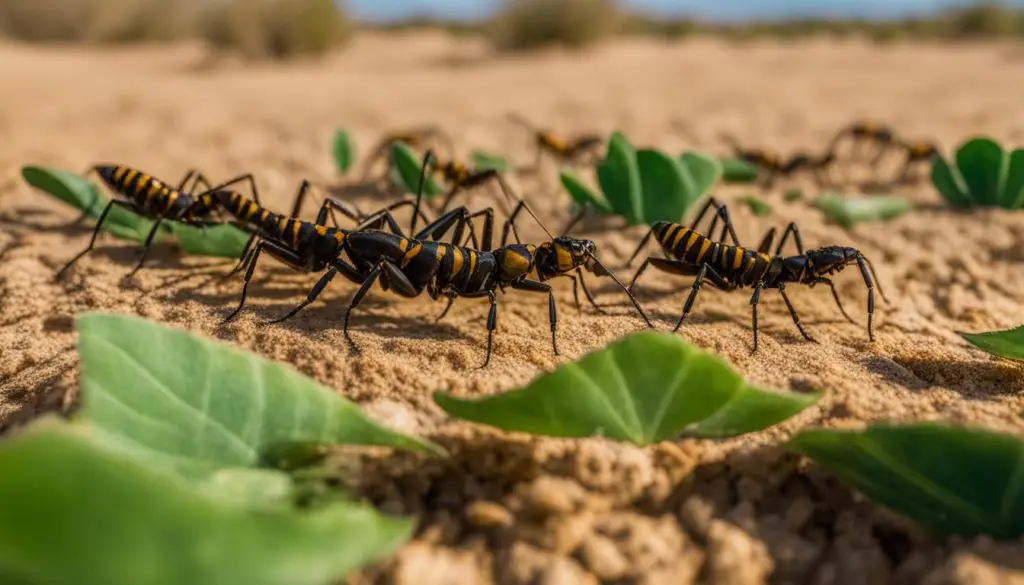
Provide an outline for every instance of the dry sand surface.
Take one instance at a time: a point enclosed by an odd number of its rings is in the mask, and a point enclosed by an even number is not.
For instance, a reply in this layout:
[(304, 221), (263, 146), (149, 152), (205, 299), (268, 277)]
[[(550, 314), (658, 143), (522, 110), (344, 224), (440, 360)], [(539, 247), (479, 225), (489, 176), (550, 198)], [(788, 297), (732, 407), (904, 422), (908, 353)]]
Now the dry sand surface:
[[(259, 326), (294, 305), (316, 278), (265, 263), (251, 291), (252, 308), (228, 326), (218, 326), (237, 298), (240, 283), (204, 284), (211, 260), (180, 257), (173, 248), (162, 247), (134, 281), (122, 282), (138, 249), (109, 236), (59, 284), (52, 272), (88, 242), (88, 227), (62, 228), (75, 214), (22, 184), (18, 169), (29, 162), (81, 170), (94, 161), (120, 161), (171, 180), (195, 165), (216, 179), (255, 171), (266, 200), (283, 208), (302, 177), (336, 184), (328, 145), (335, 127), (351, 128), (362, 152), (384, 131), (433, 121), (450, 130), (463, 154), (478, 147), (530, 161), (529, 139), (503, 117), (512, 109), (563, 132), (624, 130), (634, 141), (676, 151), (694, 145), (721, 151), (720, 131), (786, 152), (822, 144), (850, 118), (874, 115), (913, 137), (936, 138), (948, 149), (971, 133), (1016, 141), (1024, 131), (1024, 60), (1019, 49), (990, 45), (952, 48), (825, 43), (731, 45), (709, 41), (673, 45), (641, 40), (617, 42), (578, 57), (556, 52), (493, 60), (472, 42), (419, 34), (411, 37), (363, 37), (349, 50), (318, 64), (249, 67), (210, 61), (197, 48), (106, 50), (0, 48), (0, 376), (0, 428), (18, 425), (60, 405), (77, 381), (73, 316), (87, 310), (119, 311), (189, 328), (290, 364), (358, 402), (385, 423), (434, 438), (455, 453), (451, 460), (426, 463), (405, 454), (367, 462), (359, 479), (367, 496), (388, 512), (421, 515), (420, 530), (395, 558), (350, 579), (354, 583), (446, 584), (701, 583), (930, 584), (1024, 583), (1024, 542), (995, 543), (987, 539), (933, 539), (838, 483), (833, 476), (779, 451), (780, 442), (806, 425), (849, 426), (867, 421), (941, 419), (1024, 433), (1024, 380), (1020, 366), (973, 350), (953, 333), (1010, 327), (1024, 321), (1024, 223), (1017, 214), (999, 211), (958, 214), (938, 206), (845, 233), (804, 204), (783, 202), (782, 186), (766, 196), (776, 212), (762, 219), (734, 206), (741, 241), (753, 244), (768, 227), (798, 221), (807, 245), (844, 244), (860, 248), (874, 261), (890, 304), (878, 303), (876, 343), (869, 343), (863, 326), (865, 288), (854, 268), (838, 276), (839, 290), (860, 326), (842, 321), (826, 289), (788, 288), (818, 345), (799, 338), (777, 293), (764, 294), (762, 348), (752, 356), (748, 295), (705, 289), (682, 336), (721, 355), (754, 382), (784, 389), (825, 392), (819, 404), (777, 428), (729, 442), (682, 441), (645, 449), (593, 440), (568, 441), (510, 436), (450, 420), (430, 401), (434, 389), (475, 397), (517, 386), (552, 366), (642, 327), (609, 283), (591, 280), (601, 303), (614, 305), (611, 317), (574, 309), (569, 281), (558, 282), (561, 358), (551, 355), (545, 296), (511, 291), (501, 297), (494, 359), (488, 370), (475, 370), (484, 357), (486, 301), (462, 301), (444, 322), (431, 322), (443, 306), (374, 292), (352, 322), (360, 353), (350, 353), (338, 328), (353, 286), (338, 282), (321, 301), (286, 325)], [(690, 281), (649, 272), (639, 297), (662, 329), (675, 319)], [(554, 227), (565, 222), (567, 202), (550, 163), (539, 177), (512, 179)], [(588, 227), (607, 264), (621, 267), (643, 230)], [(939, 203), (933, 188), (923, 184), (900, 192), (918, 203)], [(723, 187), (717, 193), (728, 202), (752, 189)], [(370, 209), (374, 199), (354, 199)]]

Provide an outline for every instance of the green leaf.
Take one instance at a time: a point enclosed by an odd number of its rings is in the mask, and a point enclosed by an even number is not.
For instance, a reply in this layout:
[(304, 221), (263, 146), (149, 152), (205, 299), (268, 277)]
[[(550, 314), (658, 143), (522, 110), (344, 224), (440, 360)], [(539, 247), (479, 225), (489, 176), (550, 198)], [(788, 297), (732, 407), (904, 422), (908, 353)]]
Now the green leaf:
[(568, 192), (575, 203), (584, 207), (591, 207), (603, 214), (609, 215), (614, 213), (609, 203), (601, 196), (594, 191), (579, 179), (572, 171), (565, 170), (560, 172), (560, 179), (563, 186)]
[[(97, 185), (77, 174), (57, 168), (38, 166), (23, 166), (22, 171), (23, 179), (30, 185), (82, 211), (88, 210), (90, 217), (98, 218), (110, 199), (100, 193)], [(116, 205), (111, 210), (103, 225), (103, 230), (119, 238), (143, 242), (146, 238), (153, 222)], [(159, 242), (160, 233), (156, 238)]]
[(804, 199), (804, 194), (802, 190), (798, 188), (790, 188), (785, 191), (783, 198), (785, 202), (793, 202), (800, 201)]
[(641, 219), (645, 224), (657, 221), (679, 222), (691, 202), (691, 198), (697, 189), (692, 177), (687, 176), (680, 162), (658, 151), (649, 149), (641, 149), (636, 152), (636, 162), (639, 170), (643, 200), (641, 207), (643, 215)]
[(332, 150), (336, 166), (341, 174), (347, 174), (355, 160), (355, 149), (353, 141), (349, 132), (345, 130), (340, 130), (335, 133), (333, 141)]
[[(419, 187), (422, 161), (408, 145), (400, 142), (394, 142), (391, 146), (391, 161), (397, 170), (400, 181), (398, 186), (402, 188), (408, 193), (416, 194)], [(445, 193), (428, 171), (424, 183), (424, 197), (431, 197)]]
[(722, 158), (720, 160), (722, 167), (722, 177), (724, 182), (729, 183), (750, 183), (757, 180), (759, 172), (757, 167), (741, 159), (733, 158)]
[(1010, 209), (1018, 209), (1024, 206), (1024, 149), (1016, 149), (1010, 153), (1008, 160), (1008, 167), (1005, 179), (1004, 191), (1000, 199), (1000, 205), (1005, 208)]
[(835, 430), (812, 430), (799, 433), (790, 443), (792, 448), (810, 457), (876, 501), (905, 515), (938, 532), (970, 534), (984, 533), (1003, 538), (1014, 538), (1024, 533), (1024, 439), (982, 430), (926, 423), (908, 425), (874, 425), (863, 431)]
[[(236, 500), (210, 489), (194, 489), (177, 481), (165, 472), (102, 446), (83, 425), (42, 420), (0, 444), (0, 582), (15, 585), (193, 585), (202, 583), (224, 585), (326, 585), (340, 581), (348, 572), (388, 555), (412, 534), (413, 521), (387, 518), (360, 504), (337, 502), (302, 513), (274, 505), (258, 493), (269, 486), (261, 480), (249, 481), (256, 491), (235, 490)], [(245, 484), (236, 477), (227, 479), (223, 487)]]
[(715, 158), (699, 152), (685, 152), (680, 158), (687, 184), (687, 189), (692, 189), (688, 196), (690, 206), (709, 190), (722, 175), (723, 169), (721, 162)]
[(620, 338), (606, 347), (583, 356), (579, 361), (563, 363), (552, 372), (543, 374), (525, 387), (477, 400), (458, 399), (440, 392), (434, 394), (435, 402), (452, 416), (508, 430), (563, 437), (583, 437), (597, 435), (641, 445), (659, 442), (681, 434), (702, 437), (728, 437), (763, 429), (786, 419), (815, 402), (819, 395), (771, 392), (749, 385), (722, 360), (689, 344), (675, 335), (657, 332), (639, 332)]
[(815, 201), (814, 205), (823, 212), (832, 221), (849, 230), (858, 222), (884, 220), (897, 217), (911, 209), (911, 204), (903, 198), (892, 196), (845, 197), (837, 194), (824, 194)]
[(177, 222), (173, 222), (169, 224), (180, 248), (187, 253), (195, 255), (236, 258), (240, 258), (245, 245), (251, 235), (233, 225), (228, 224), (206, 227), (197, 227)]
[(469, 156), (475, 170), (493, 170), (501, 172), (508, 170), (509, 165), (506, 159), (498, 155), (488, 153), (480, 151), (475, 151)]
[(956, 207), (969, 207), (977, 203), (971, 197), (963, 180), (958, 170), (950, 165), (943, 156), (935, 156), (932, 161), (931, 176), (932, 183), (947, 202)]
[(976, 138), (967, 142), (959, 148), (956, 154), (957, 166), (971, 195), (972, 199), (980, 205), (987, 206), (997, 205), (1002, 195), (1005, 178), (1006, 153), (998, 144), (987, 138)]
[(312, 441), (337, 444), (380, 445), (413, 450), (438, 449), (427, 442), (379, 427), (354, 404), (290, 368), (219, 342), (213, 342), (186, 331), (127, 316), (88, 314), (78, 318), (82, 403), (78, 416), (118, 438), (122, 449), (191, 479), (203, 478), (222, 467), (256, 467), (265, 448), (286, 441)]
[(632, 226), (643, 223), (644, 212), (642, 198), (642, 187), (636, 151), (626, 137), (620, 132), (614, 132), (609, 140), (606, 157), (597, 167), (598, 180), (604, 196), (617, 214), (623, 215)]
[(745, 196), (737, 199), (737, 202), (748, 207), (755, 216), (763, 217), (771, 214), (772, 210), (771, 206), (759, 198), (754, 196)]
[(988, 353), (1001, 357), (1016, 360), (1024, 360), (1024, 324), (1014, 329), (979, 333), (958, 332), (965, 340)]

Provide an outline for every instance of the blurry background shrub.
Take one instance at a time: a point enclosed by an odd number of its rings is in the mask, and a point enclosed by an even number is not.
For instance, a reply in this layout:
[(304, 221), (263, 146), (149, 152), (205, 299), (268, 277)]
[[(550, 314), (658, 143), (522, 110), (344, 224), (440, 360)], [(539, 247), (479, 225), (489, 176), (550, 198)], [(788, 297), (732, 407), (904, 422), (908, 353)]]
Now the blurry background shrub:
[(615, 0), (506, 0), (503, 7), (488, 23), (487, 30), (492, 43), (500, 51), (517, 51), (557, 45), (573, 48), (582, 48), (619, 31), (624, 17)]
[(38, 42), (126, 43), (171, 41), (198, 37), (221, 49), (236, 51), (248, 58), (283, 58), (323, 54), (347, 40), (351, 35), (353, 27), (342, 5), (334, 0), (0, 0), (0, 31), (10, 39)]

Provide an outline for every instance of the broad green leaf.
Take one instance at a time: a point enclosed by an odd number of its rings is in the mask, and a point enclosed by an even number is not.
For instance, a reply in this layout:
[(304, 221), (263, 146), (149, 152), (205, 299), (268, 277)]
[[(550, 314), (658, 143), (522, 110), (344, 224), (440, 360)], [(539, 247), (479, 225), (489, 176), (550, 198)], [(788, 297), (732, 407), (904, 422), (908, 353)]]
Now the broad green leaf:
[(600, 195), (595, 192), (578, 178), (572, 171), (566, 170), (560, 172), (561, 183), (568, 192), (575, 203), (584, 207), (591, 207), (603, 214), (609, 215), (614, 213), (609, 203)]
[(759, 173), (757, 167), (741, 159), (733, 158), (724, 158), (720, 160), (722, 167), (722, 177), (724, 182), (729, 183), (749, 183), (757, 180)]
[[(422, 161), (408, 145), (400, 142), (395, 142), (390, 146), (392, 164), (396, 167), (400, 181), (399, 185), (408, 193), (416, 194), (419, 187)], [(432, 197), (445, 192), (428, 172), (425, 178), (423, 192), (425, 197)]]
[(604, 196), (617, 214), (623, 215), (632, 226), (643, 223), (644, 211), (642, 205), (642, 185), (636, 157), (636, 151), (625, 136), (620, 132), (614, 132), (609, 140), (606, 157), (597, 167), (598, 180)]
[(691, 345), (675, 335), (657, 332), (639, 332), (620, 338), (606, 347), (583, 356), (579, 361), (563, 363), (552, 372), (543, 374), (525, 387), (489, 397), (473, 400), (461, 399), (439, 392), (434, 395), (435, 402), (452, 416), (508, 430), (563, 437), (582, 437), (598, 435), (642, 445), (654, 443), (680, 435), (704, 437), (728, 437), (763, 429), (786, 419), (815, 402), (819, 395), (765, 391), (748, 384), (722, 360)]
[(959, 148), (956, 154), (957, 166), (971, 196), (977, 204), (985, 206), (993, 206), (998, 204), (1002, 194), (1005, 181), (1006, 153), (998, 144), (987, 138), (977, 138), (969, 141)]
[(508, 170), (509, 164), (505, 158), (497, 155), (480, 151), (473, 151), (470, 156), (473, 166), (477, 170), (495, 170), (500, 172)]
[(332, 148), (335, 164), (340, 173), (345, 174), (349, 171), (355, 160), (355, 150), (354, 143), (349, 132), (345, 130), (340, 130), (335, 133), (333, 141)]
[(977, 203), (971, 197), (957, 169), (949, 164), (943, 156), (937, 156), (932, 159), (931, 176), (932, 183), (947, 202), (956, 207), (969, 207)]
[(1024, 149), (1016, 149), (1010, 153), (1008, 160), (1008, 168), (1005, 179), (1004, 190), (1000, 200), (1000, 205), (1005, 208), (1012, 209), (1018, 209), (1024, 206)]
[(252, 467), (260, 463), (260, 454), (270, 446), (289, 441), (312, 441), (337, 444), (379, 445), (416, 450), (436, 449), (428, 443), (378, 426), (354, 404), (288, 367), (219, 342), (211, 341), (182, 330), (127, 316), (88, 314), (78, 318), (82, 403), (78, 416), (120, 439), (123, 449), (149, 461), (171, 469), (187, 479), (203, 478), (219, 468)]
[(329, 585), (342, 579), (347, 573), (390, 554), (412, 534), (413, 521), (388, 518), (361, 504), (337, 502), (302, 513), (276, 506), (249, 493), (236, 500), (182, 484), (167, 473), (93, 441), (83, 425), (44, 420), (33, 424), (0, 445), (0, 582), (10, 585), (292, 585)]
[(680, 162), (658, 151), (650, 149), (641, 149), (636, 152), (636, 162), (640, 173), (641, 191), (643, 198), (641, 219), (645, 224), (658, 221), (679, 222), (691, 202), (690, 198), (697, 190), (696, 184), (691, 177), (687, 176)]
[(770, 215), (772, 211), (771, 206), (756, 196), (745, 196), (737, 199), (737, 203), (747, 206), (755, 216), (761, 217)]
[(710, 189), (722, 175), (723, 171), (722, 164), (715, 158), (695, 151), (685, 153), (679, 158), (684, 171), (684, 175), (687, 179), (687, 188), (690, 189), (690, 179), (693, 183), (693, 191), (688, 196), (690, 206)]
[(828, 219), (849, 230), (858, 222), (884, 220), (897, 217), (911, 209), (911, 204), (903, 198), (892, 196), (878, 196), (846, 197), (835, 194), (824, 194), (817, 199), (813, 205), (824, 212)]
[(170, 226), (180, 248), (187, 253), (195, 255), (236, 258), (240, 257), (250, 234), (230, 224), (205, 227), (197, 227), (173, 221)]
[[(21, 174), (28, 184), (72, 206), (80, 211), (88, 210), (90, 217), (97, 219), (111, 199), (101, 194), (96, 184), (77, 174), (57, 168), (38, 166), (24, 166)], [(103, 225), (103, 230), (119, 238), (143, 242), (152, 226), (152, 221), (142, 217), (121, 207), (116, 206), (111, 209)], [(162, 236), (158, 233), (157, 240)]]
[(1013, 329), (979, 333), (958, 332), (965, 340), (988, 353), (1001, 357), (1017, 360), (1024, 360), (1024, 325)]
[(799, 433), (790, 443), (792, 448), (810, 457), (876, 501), (905, 515), (938, 532), (970, 534), (984, 533), (1003, 538), (1014, 538), (1024, 534), (1024, 441), (1019, 437), (982, 430), (927, 423), (905, 425), (874, 425), (862, 431), (838, 430), (810, 430)]

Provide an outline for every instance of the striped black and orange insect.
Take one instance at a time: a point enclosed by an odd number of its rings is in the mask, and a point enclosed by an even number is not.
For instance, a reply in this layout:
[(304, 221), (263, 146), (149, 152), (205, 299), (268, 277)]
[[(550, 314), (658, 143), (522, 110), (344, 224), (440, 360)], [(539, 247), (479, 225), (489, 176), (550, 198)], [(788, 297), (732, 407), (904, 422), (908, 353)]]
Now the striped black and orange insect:
[[(673, 275), (696, 276), (674, 331), (678, 331), (691, 311), (699, 290), (706, 280), (714, 287), (724, 291), (752, 287), (753, 350), (758, 348), (758, 316), (757, 307), (762, 289), (777, 289), (782, 297), (791, 317), (802, 336), (809, 341), (815, 341), (805, 330), (795, 309), (785, 292), (786, 284), (828, 285), (840, 310), (849, 321), (854, 322), (843, 307), (830, 276), (853, 263), (857, 263), (867, 288), (867, 328), (869, 339), (874, 340), (872, 325), (876, 276), (872, 265), (860, 251), (849, 247), (829, 246), (805, 252), (797, 226), (791, 222), (783, 233), (773, 255), (768, 254), (774, 240), (774, 227), (766, 234), (757, 250), (746, 249), (739, 244), (726, 207), (711, 198), (689, 228), (671, 222), (655, 222), (630, 259), (629, 264), (636, 258), (653, 234), (667, 258), (648, 257), (636, 272), (629, 287), (630, 292), (648, 266)], [(708, 234), (713, 234), (719, 218), (724, 222), (718, 241), (695, 230), (711, 207), (716, 209)], [(781, 256), (782, 250), (791, 233), (799, 255)], [(725, 243), (728, 237), (733, 243)]]
[(519, 114), (511, 113), (507, 116), (514, 123), (522, 127), (532, 134), (536, 150), (534, 162), (530, 170), (535, 171), (539, 169), (542, 156), (546, 153), (561, 163), (572, 164), (589, 164), (595, 162), (599, 156), (604, 139), (597, 135), (583, 135), (567, 138), (560, 137), (549, 131), (536, 127)]
[[(189, 171), (176, 187), (131, 167), (115, 164), (98, 164), (91, 167), (88, 172), (95, 172), (102, 180), (119, 198), (112, 198), (100, 214), (87, 247), (63, 266), (54, 277), (58, 278), (80, 259), (93, 249), (97, 237), (111, 210), (117, 206), (153, 220), (153, 224), (145, 239), (142, 254), (128, 276), (134, 275), (142, 266), (148, 255), (158, 229), (163, 221), (177, 221), (198, 226), (214, 225), (221, 222), (205, 219), (214, 209), (213, 196), (208, 193), (198, 196), (192, 195), (199, 184), (209, 187), (208, 183), (201, 173)], [(84, 219), (89, 213), (85, 213), (79, 220)], [(192, 186), (186, 189), (191, 180)]]
[[(266, 253), (298, 272), (320, 272), (329, 268), (331, 277), (339, 272), (354, 282), (362, 282), (363, 274), (359, 268), (341, 258), (342, 253), (349, 251), (347, 244), (349, 236), (355, 231), (374, 231), (384, 226), (396, 233), (402, 232), (391, 212), (400, 207), (414, 204), (409, 200), (402, 200), (372, 214), (362, 215), (330, 198), (326, 198), (320, 208), (316, 220), (312, 222), (273, 212), (261, 206), (257, 200), (248, 198), (237, 192), (225, 189), (229, 182), (208, 192), (214, 196), (216, 204), (236, 218), (235, 226), (253, 232), (242, 253), (239, 263), (227, 276), (245, 269), (244, 282), (238, 307), (224, 319), (225, 323), (237, 316), (244, 306), (247, 296), (248, 287), (262, 253)], [(326, 227), (327, 218), (336, 210), (359, 223), (355, 230), (348, 230), (338, 227)], [(296, 200), (295, 210), (299, 208), (309, 183), (304, 181)], [(288, 318), (293, 312), (278, 321)]]
[(909, 141), (897, 140), (895, 144), (904, 157), (902, 166), (892, 183), (896, 184), (913, 182), (921, 179), (925, 174), (921, 170), (911, 173), (916, 169), (926, 169), (926, 163), (930, 163), (935, 156), (939, 155), (939, 148), (934, 142), (922, 140), (918, 141)]
[(840, 145), (844, 142), (850, 142), (849, 154), (854, 158), (862, 158), (866, 155), (870, 155), (870, 162), (873, 169), (877, 166), (884, 155), (889, 151), (896, 141), (896, 135), (893, 129), (877, 121), (869, 120), (857, 120), (839, 130), (830, 142), (828, 147), (828, 151), (838, 153)]
[(833, 150), (829, 150), (819, 155), (810, 154), (805, 152), (796, 153), (787, 159), (773, 151), (757, 148), (747, 148), (740, 145), (732, 135), (723, 134), (722, 138), (728, 143), (735, 157), (757, 167), (759, 171), (759, 181), (764, 188), (770, 188), (774, 186), (776, 180), (781, 177), (790, 178), (800, 171), (810, 171), (818, 186), (824, 186), (830, 182), (827, 172), (834, 165), (837, 160)]
[[(362, 231), (349, 234), (345, 241), (346, 251), (353, 263), (366, 277), (353, 297), (345, 317), (343, 333), (352, 342), (348, 329), (351, 314), (375, 283), (380, 281), (384, 290), (392, 290), (401, 296), (411, 298), (426, 292), (433, 299), (447, 298), (449, 302), (439, 319), (443, 317), (457, 298), (489, 298), (490, 306), (487, 322), (488, 337), (487, 352), (483, 367), (488, 365), (492, 354), (497, 315), (497, 292), (507, 288), (547, 294), (553, 349), (557, 355), (557, 310), (551, 285), (528, 278), (531, 272), (536, 271), (545, 279), (572, 271), (581, 266), (594, 266), (596, 271), (611, 275), (596, 258), (594, 242), (564, 238), (540, 246), (518, 243), (502, 245), (492, 249), (493, 219), (489, 209), (471, 214), (462, 207), (447, 213), (409, 238), (396, 234), (382, 232)], [(461, 228), (468, 224), (471, 237), (475, 232), (471, 219), (478, 215), (486, 215), (482, 239), (483, 249), (462, 245)], [(334, 275), (328, 273), (318, 282), (305, 301), (287, 316), (293, 315), (316, 298)], [(424, 157), (416, 201), (422, 201), (422, 188), (432, 155), (429, 151)], [(454, 224), (456, 232), (450, 244), (438, 240)]]
[(369, 181), (373, 168), (380, 160), (388, 157), (391, 146), (396, 143), (403, 143), (414, 149), (432, 149), (436, 150), (438, 145), (443, 146), (446, 156), (454, 157), (455, 153), (454, 143), (449, 135), (440, 127), (433, 125), (424, 125), (426, 126), (413, 127), (389, 133), (382, 137), (370, 152), (364, 166), (362, 181)]

